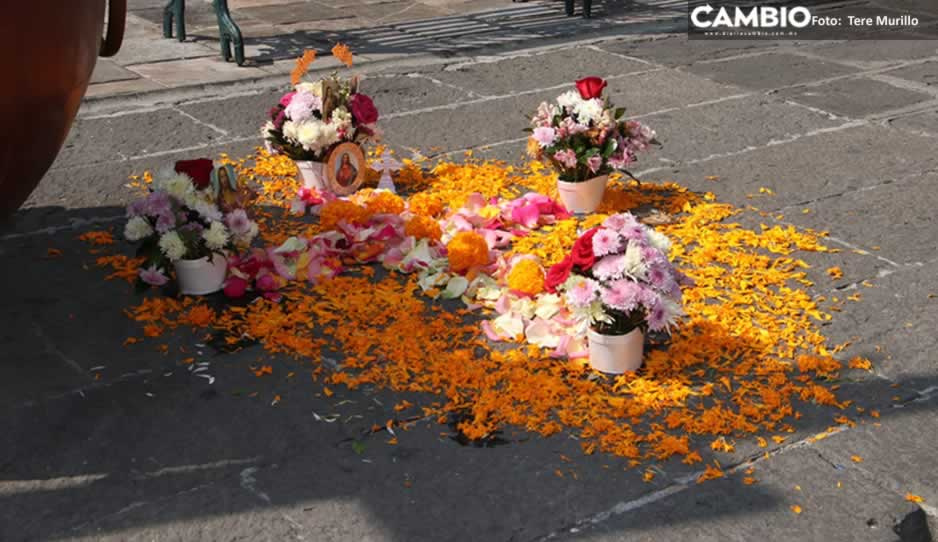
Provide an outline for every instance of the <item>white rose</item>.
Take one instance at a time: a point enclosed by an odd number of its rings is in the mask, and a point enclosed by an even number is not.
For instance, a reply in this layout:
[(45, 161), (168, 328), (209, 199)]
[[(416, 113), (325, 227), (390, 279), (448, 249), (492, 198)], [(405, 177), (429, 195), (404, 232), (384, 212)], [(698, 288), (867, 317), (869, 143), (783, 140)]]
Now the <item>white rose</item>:
[(181, 260), (187, 251), (185, 244), (177, 232), (172, 231), (163, 235), (159, 241), (159, 247), (166, 257), (173, 261)]
[(154, 231), (149, 222), (141, 216), (130, 218), (125, 227), (124, 236), (128, 241), (135, 242), (150, 236)]
[(203, 231), (202, 236), (205, 241), (207, 247), (211, 250), (219, 251), (228, 244), (229, 238), (229, 233), (223, 224), (218, 221), (213, 221), (208, 229)]

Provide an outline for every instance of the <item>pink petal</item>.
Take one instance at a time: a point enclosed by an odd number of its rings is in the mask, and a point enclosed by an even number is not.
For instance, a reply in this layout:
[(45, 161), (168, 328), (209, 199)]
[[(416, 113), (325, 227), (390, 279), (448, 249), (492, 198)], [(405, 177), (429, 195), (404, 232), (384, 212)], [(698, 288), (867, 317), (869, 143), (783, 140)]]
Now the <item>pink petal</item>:
[(481, 327), (483, 331), (489, 340), (496, 342), (498, 342), (503, 340), (493, 329), (490, 321), (486, 320), (481, 323)]

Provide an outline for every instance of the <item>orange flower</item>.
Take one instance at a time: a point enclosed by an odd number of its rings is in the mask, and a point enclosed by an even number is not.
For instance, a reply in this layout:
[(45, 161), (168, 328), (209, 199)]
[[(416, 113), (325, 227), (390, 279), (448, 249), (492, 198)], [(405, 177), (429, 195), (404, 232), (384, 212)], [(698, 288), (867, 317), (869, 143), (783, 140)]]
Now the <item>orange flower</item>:
[(342, 222), (350, 224), (363, 225), (368, 222), (370, 215), (365, 208), (350, 201), (338, 199), (323, 204), (320, 214), (320, 225), (323, 230), (333, 230)]
[(291, 84), (294, 86), (298, 85), (301, 81), (303, 76), (308, 72), (309, 67), (316, 58), (316, 51), (314, 50), (308, 49), (304, 51), (303, 55), (296, 60), (296, 64), (291, 73)]
[(388, 191), (375, 191), (365, 204), (367, 211), (371, 214), (399, 214), (403, 212), (405, 205), (401, 197)]
[(524, 258), (517, 262), (510, 271), (507, 278), (509, 289), (531, 296), (537, 295), (543, 291), (545, 282), (544, 273), (540, 265), (534, 259), (528, 258)]
[(333, 56), (343, 63), (348, 67), (351, 67), (353, 64), (353, 55), (350, 49), (347, 45), (341, 43), (337, 43), (331, 50)]
[(408, 208), (413, 214), (431, 217), (437, 217), (443, 212), (443, 201), (437, 196), (428, 192), (420, 192), (415, 194), (408, 199)]
[(435, 219), (426, 216), (418, 215), (406, 222), (404, 231), (406, 235), (415, 237), (417, 239), (428, 239), (438, 241), (442, 238), (442, 230), (439, 224)]
[(450, 241), (447, 245), (447, 249), (451, 270), (458, 273), (463, 273), (474, 267), (487, 265), (490, 261), (489, 248), (484, 238), (476, 232), (469, 231), (457, 233)]

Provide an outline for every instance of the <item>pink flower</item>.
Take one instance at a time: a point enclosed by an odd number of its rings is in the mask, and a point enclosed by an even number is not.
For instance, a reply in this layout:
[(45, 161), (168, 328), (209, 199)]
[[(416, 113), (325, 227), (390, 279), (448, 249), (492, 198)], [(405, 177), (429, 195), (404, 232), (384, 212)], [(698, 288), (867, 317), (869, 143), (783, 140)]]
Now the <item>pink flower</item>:
[(225, 216), (225, 221), (232, 234), (236, 236), (242, 236), (248, 234), (251, 229), (251, 222), (244, 209), (237, 209)]
[(637, 308), (642, 294), (642, 287), (638, 283), (625, 279), (614, 281), (609, 287), (604, 289), (601, 293), (601, 299), (604, 305), (625, 312), (629, 312)]
[(284, 94), (280, 99), (279, 104), (284, 107), (289, 106), (292, 100), (296, 93), (295, 91)]
[(598, 257), (614, 253), (618, 251), (622, 248), (622, 244), (621, 239), (618, 233), (612, 230), (605, 228), (600, 228), (592, 239), (592, 243), (594, 254)]
[(155, 264), (148, 268), (139, 270), (139, 276), (142, 281), (152, 286), (163, 286), (168, 282), (168, 278), (161, 269), (157, 268)]
[(553, 144), (557, 139), (557, 131), (552, 127), (538, 127), (533, 130), (533, 138), (538, 142), (541, 147), (547, 147)]
[(572, 305), (582, 307), (587, 306), (595, 300), (598, 292), (598, 284), (594, 281), (590, 279), (584, 279), (579, 281), (567, 290), (567, 301)]
[(625, 254), (613, 254), (601, 258), (594, 266), (592, 270), (593, 275), (599, 280), (604, 281), (620, 278), (624, 275), (625, 261)]
[(592, 173), (597, 173), (602, 165), (602, 156), (597, 154), (592, 156), (587, 159), (587, 164), (589, 168)]
[(560, 163), (564, 168), (571, 169), (576, 167), (577, 161), (576, 153), (570, 149), (565, 149), (555, 153), (553, 157), (556, 161)]

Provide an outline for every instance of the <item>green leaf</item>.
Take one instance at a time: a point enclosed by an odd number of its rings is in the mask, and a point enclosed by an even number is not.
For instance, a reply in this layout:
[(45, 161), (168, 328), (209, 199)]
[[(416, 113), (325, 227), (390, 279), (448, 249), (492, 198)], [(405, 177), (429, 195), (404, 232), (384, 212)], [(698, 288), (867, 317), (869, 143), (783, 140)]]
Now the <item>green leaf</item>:
[(365, 449), (365, 444), (360, 441), (356, 440), (352, 442), (352, 448), (354, 452), (358, 455), (362, 455), (364, 453)]
[(617, 120), (621, 118), (625, 114), (626, 110), (625, 108), (616, 108), (614, 112), (614, 118)]

